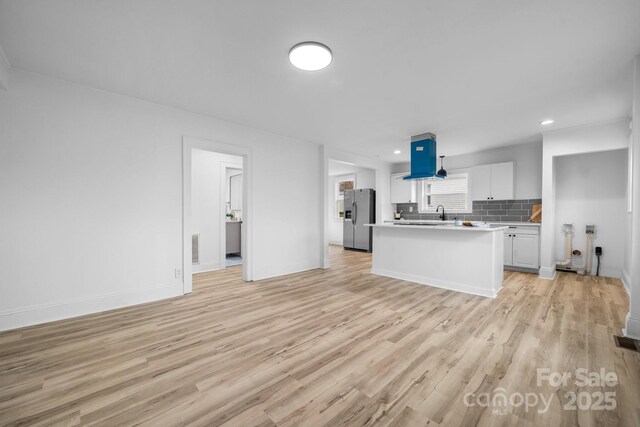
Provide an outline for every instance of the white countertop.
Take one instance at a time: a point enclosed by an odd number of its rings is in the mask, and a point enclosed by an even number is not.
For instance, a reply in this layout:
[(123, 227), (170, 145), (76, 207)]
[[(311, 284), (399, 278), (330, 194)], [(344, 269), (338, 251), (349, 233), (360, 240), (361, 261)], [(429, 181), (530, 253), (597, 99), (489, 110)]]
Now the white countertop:
[[(423, 223), (427, 224), (432, 223), (440, 223), (453, 224), (455, 221), (425, 220), (387, 220), (383, 222), (389, 224), (406, 222), (419, 223)], [(486, 222), (491, 225), (508, 226), (531, 226), (540, 227), (542, 223), (522, 222)]]
[[(483, 227), (457, 226), (452, 224), (454, 223), (447, 221), (443, 222), (447, 225), (437, 225), (431, 226), (388, 223), (378, 224), (364, 224), (367, 226), (381, 228), (417, 229), (435, 230), (456, 231), (483, 232), (493, 232), (508, 229), (508, 226), (497, 226), (493, 225), (490, 227), (481, 228)], [(412, 223), (410, 222), (423, 223), (442, 223), (443, 221), (422, 221), (424, 222), (407, 220), (402, 222)]]

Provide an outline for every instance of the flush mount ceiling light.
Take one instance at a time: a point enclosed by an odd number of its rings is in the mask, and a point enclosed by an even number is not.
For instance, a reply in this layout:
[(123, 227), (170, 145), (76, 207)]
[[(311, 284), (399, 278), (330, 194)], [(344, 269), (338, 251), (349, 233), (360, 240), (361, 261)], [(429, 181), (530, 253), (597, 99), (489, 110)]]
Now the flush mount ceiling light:
[(307, 71), (314, 71), (326, 68), (332, 61), (332, 52), (326, 45), (316, 42), (307, 41), (297, 44), (290, 49), (289, 56), (290, 62), (297, 68)]
[(554, 120), (552, 119), (547, 119), (542, 121), (541, 120), (540, 125), (541, 125), (545, 126), (550, 125), (554, 123)]
[(393, 153), (397, 155), (400, 154), (401, 154), (401, 150), (395, 150)]

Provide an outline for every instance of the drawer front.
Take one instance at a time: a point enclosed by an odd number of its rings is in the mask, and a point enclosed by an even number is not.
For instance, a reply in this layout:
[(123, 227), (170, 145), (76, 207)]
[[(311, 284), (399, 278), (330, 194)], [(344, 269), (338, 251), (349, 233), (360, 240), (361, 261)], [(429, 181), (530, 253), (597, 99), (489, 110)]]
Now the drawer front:
[(506, 235), (507, 234), (514, 234), (535, 235), (539, 235), (539, 227), (535, 226), (508, 226), (508, 229), (504, 231)]

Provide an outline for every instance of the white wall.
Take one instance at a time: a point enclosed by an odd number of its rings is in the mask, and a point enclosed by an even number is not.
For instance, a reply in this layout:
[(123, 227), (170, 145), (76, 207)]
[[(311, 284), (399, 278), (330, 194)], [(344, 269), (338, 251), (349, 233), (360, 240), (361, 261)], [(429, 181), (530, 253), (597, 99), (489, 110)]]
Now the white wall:
[(555, 265), (557, 253), (555, 247), (557, 234), (561, 231), (562, 224), (555, 218), (556, 206), (557, 159), (562, 156), (600, 152), (627, 148), (629, 139), (629, 119), (625, 118), (616, 121), (557, 130), (543, 134), (543, 169), (542, 202), (543, 207), (541, 233), (541, 259), (540, 278), (552, 279), (555, 275)]
[[(182, 137), (188, 135), (251, 148), (253, 155), (253, 279), (259, 279), (318, 267), (320, 259), (322, 216), (320, 195), (323, 187), (320, 146), (254, 129), (13, 69), (8, 90), (0, 92), (0, 239), (0, 330), (78, 315), (182, 294), (182, 279), (174, 278), (174, 269), (182, 267)], [(283, 193), (294, 194), (300, 215), (283, 215)]]
[[(590, 223), (596, 225), (596, 233), (593, 238), (592, 255), (595, 251), (595, 246), (600, 246), (604, 249), (601, 261), (600, 276), (621, 278), (624, 263), (627, 213), (627, 173), (628, 151), (625, 149), (612, 151), (564, 156), (556, 158), (556, 194), (555, 217), (556, 224), (572, 223), (574, 225), (573, 248), (582, 251), (583, 257), (575, 257), (573, 265), (577, 267), (584, 266), (587, 256), (585, 226)], [(560, 230), (556, 230), (555, 237), (556, 260), (565, 259), (564, 235)], [(594, 254), (593, 259), (592, 275), (596, 273), (596, 259)]]
[(632, 175), (630, 180), (631, 186), (631, 201), (632, 211), (629, 216), (629, 230), (631, 238), (629, 244), (631, 251), (631, 255), (625, 271), (625, 279), (630, 299), (629, 310), (626, 320), (625, 335), (640, 340), (640, 264), (638, 260), (640, 256), (640, 212), (640, 54), (634, 59), (633, 95), (632, 124), (633, 130), (630, 148), (632, 155)]
[(3, 50), (2, 46), (0, 46), (0, 89), (4, 90), (8, 89), (9, 81), (8, 83), (9, 75), (9, 70), (12, 68)]
[[(328, 202), (327, 202), (329, 214), (329, 243), (332, 244), (343, 245), (343, 219), (339, 218), (335, 218), (334, 212), (335, 200), (335, 186), (336, 180), (345, 175), (332, 175), (330, 174), (328, 182)], [(360, 189), (369, 188), (376, 189), (375, 170), (363, 168), (354, 167), (352, 174), (356, 176), (356, 188)]]
[[(519, 144), (454, 156), (445, 156), (444, 165), (446, 170), (452, 170), (469, 168), (473, 166), (505, 162), (515, 162), (515, 199), (541, 199), (542, 179), (542, 141), (530, 142), (532, 143)], [(410, 162), (393, 164), (392, 173), (406, 172), (410, 171)], [(438, 159), (438, 168), (440, 163)]]
[[(224, 164), (232, 164), (241, 169), (243, 161), (242, 157), (196, 149), (192, 151), (192, 223), (193, 234), (199, 234), (199, 264), (193, 265), (193, 273), (221, 269), (221, 230), (225, 220), (223, 214), (225, 207), (223, 203), (227, 198), (229, 172), (223, 170)], [(227, 182), (221, 182), (221, 176), (226, 176)], [(233, 170), (233, 174), (242, 173)]]

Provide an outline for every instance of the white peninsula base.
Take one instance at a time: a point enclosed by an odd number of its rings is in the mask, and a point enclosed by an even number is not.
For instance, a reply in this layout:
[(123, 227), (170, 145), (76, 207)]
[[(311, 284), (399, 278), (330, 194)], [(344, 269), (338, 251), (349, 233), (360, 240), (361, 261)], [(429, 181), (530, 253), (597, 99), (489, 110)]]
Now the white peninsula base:
[(484, 229), (449, 225), (435, 226), (381, 224), (369, 224), (374, 228), (373, 235), (372, 274), (400, 279), (441, 288), (494, 298), (502, 287), (503, 273), (504, 227), (488, 228)]

